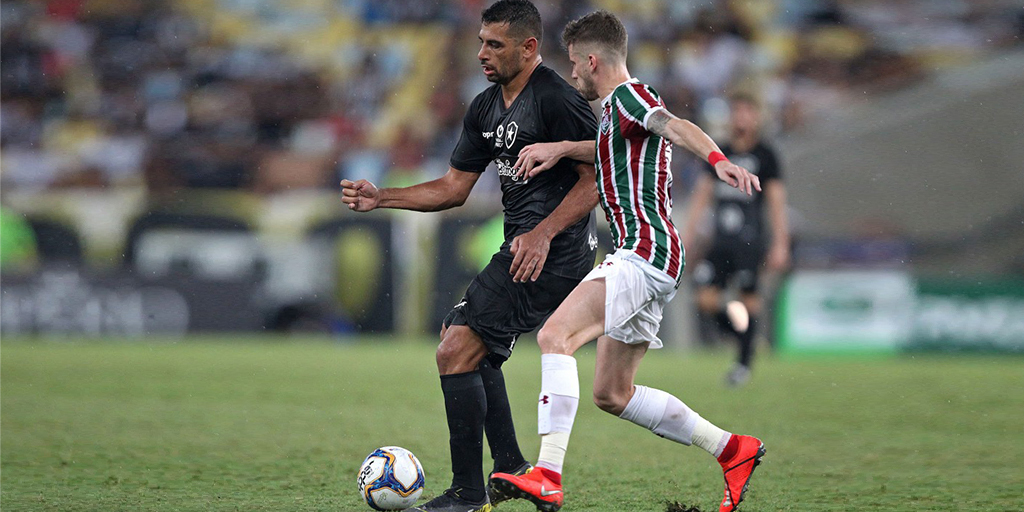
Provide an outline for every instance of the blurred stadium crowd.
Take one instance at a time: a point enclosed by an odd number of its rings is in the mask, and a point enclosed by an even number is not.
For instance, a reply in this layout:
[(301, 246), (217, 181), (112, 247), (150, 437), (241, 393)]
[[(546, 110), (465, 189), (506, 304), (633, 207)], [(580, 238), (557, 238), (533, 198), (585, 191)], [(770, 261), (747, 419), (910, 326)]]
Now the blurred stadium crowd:
[[(62, 188), (137, 188), (151, 195), (187, 188), (239, 189), (262, 193), (299, 188), (332, 188), (340, 178), (366, 178), (384, 183), (407, 183), (443, 173), (467, 103), (486, 85), (475, 60), (481, 0), (402, 1), (398, 0), (9, 0), (2, 4), (2, 190), (25, 192)], [(565, 74), (566, 61), (557, 39), (566, 21), (595, 8), (609, 8), (623, 17), (631, 36), (631, 70), (659, 89), (672, 111), (720, 129), (728, 110), (722, 96), (736, 87), (757, 92), (773, 115), (771, 133), (790, 131), (829, 107), (909, 84), (936, 69), (965, 62), (991, 50), (1019, 43), (1024, 27), (1024, 13), (1011, 2), (995, 0), (931, 0), (927, 1), (847, 0), (695, 1), (642, 0), (536, 1), (546, 22), (543, 54), (548, 64)], [(685, 183), (685, 160), (677, 163)]]

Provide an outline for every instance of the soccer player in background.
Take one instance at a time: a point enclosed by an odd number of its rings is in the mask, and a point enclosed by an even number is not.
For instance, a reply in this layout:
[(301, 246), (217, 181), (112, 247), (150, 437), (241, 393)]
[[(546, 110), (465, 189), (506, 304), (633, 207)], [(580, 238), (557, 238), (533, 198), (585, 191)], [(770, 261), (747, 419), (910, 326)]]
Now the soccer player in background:
[[(713, 241), (705, 257), (697, 266), (693, 274), (697, 287), (697, 299), (702, 335), (710, 339), (717, 330), (736, 337), (739, 347), (737, 360), (726, 376), (726, 384), (739, 387), (749, 381), (754, 350), (754, 342), (762, 306), (758, 292), (759, 270), (763, 262), (771, 271), (782, 271), (790, 262), (790, 238), (786, 214), (786, 195), (776, 152), (761, 137), (761, 107), (754, 96), (738, 92), (730, 97), (730, 141), (721, 148), (724, 155), (758, 177), (764, 188), (764, 194), (750, 196), (713, 179), (715, 172), (709, 165), (696, 184), (683, 233), (684, 245), (692, 249), (702, 217), (710, 204), (713, 208)], [(732, 281), (739, 290), (739, 301), (722, 304), (722, 292)], [(768, 206), (772, 230), (765, 262), (766, 231), (763, 216), (765, 201)]]
[(556, 310), (537, 335), (542, 353), (541, 391), (538, 406), (538, 429), (542, 443), (536, 467), (525, 475), (492, 474), (492, 485), (511, 496), (530, 500), (542, 511), (557, 511), (564, 502), (561, 481), (565, 456), (579, 401), (579, 377), (574, 352), (591, 340), (598, 339), (592, 400), (603, 410), (648, 429), (658, 435), (685, 445), (696, 445), (716, 457), (724, 472), (725, 490), (720, 511), (733, 511), (743, 498), (751, 474), (765, 452), (763, 444), (755, 437), (731, 434), (709, 422), (669, 392), (633, 384), (639, 364), (648, 349), (663, 346), (657, 335), (664, 307), (675, 294), (683, 272), (684, 252), (679, 234), (671, 221), (671, 144), (679, 145), (712, 163), (719, 178), (747, 195), (760, 188), (757, 177), (727, 160), (712, 139), (694, 124), (673, 116), (653, 89), (631, 77), (626, 66), (627, 34), (621, 22), (611, 13), (600, 10), (568, 23), (561, 38), (568, 51), (577, 86), (588, 101), (604, 97), (596, 144), (565, 142), (527, 147), (516, 166), (531, 180), (558, 158), (595, 158), (600, 202), (610, 223), (616, 251), (598, 265)]
[(464, 129), (450, 160), (450, 170), (439, 179), (404, 188), (379, 189), (367, 181), (342, 181), (343, 200), (352, 210), (363, 212), (379, 208), (397, 208), (421, 211), (438, 211), (462, 205), (489, 162), (495, 162), (501, 184), (505, 240), (490, 262), (472, 282), (465, 295), (445, 318), (436, 355), (449, 428), (453, 478), (450, 489), (415, 510), (435, 512), (466, 512), (490, 510), (491, 504), (505, 497), (485, 491), (482, 467), (482, 439), (484, 429), (495, 460), (494, 471), (521, 474), (531, 469), (518, 448), (500, 364), (508, 358), (519, 335), (536, 329), (594, 266), (597, 242), (594, 212), (597, 196), (593, 163), (561, 159), (550, 172), (535, 179), (521, 179), (511, 170), (521, 148), (536, 142), (592, 139), (598, 127), (592, 109), (579, 92), (543, 63), (539, 51), (542, 35), (541, 19), (536, 7), (526, 0), (501, 0), (483, 11), (478, 57), (486, 77), (493, 85), (476, 96), (464, 117)]

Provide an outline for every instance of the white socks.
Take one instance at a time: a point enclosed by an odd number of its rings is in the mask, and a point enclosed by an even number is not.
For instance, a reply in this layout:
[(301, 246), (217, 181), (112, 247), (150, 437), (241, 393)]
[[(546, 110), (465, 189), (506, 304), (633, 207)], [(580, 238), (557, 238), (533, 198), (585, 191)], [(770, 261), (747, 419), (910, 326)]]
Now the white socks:
[(717, 457), (721, 453), (731, 434), (710, 423), (674, 396), (658, 389), (637, 385), (633, 396), (620, 417), (646, 428), (658, 435), (685, 445), (697, 445)]
[(542, 368), (541, 391), (538, 404), (538, 433), (542, 436), (540, 454), (536, 465), (561, 473), (565, 454), (579, 401), (579, 382), (576, 361), (572, 356), (557, 354), (541, 354)]
[[(572, 356), (557, 354), (542, 354), (542, 366), (541, 391), (538, 404), (538, 433), (542, 436), (540, 452), (536, 466), (561, 473), (565, 455), (579, 402), (579, 382), (576, 361)], [(732, 435), (707, 421), (673, 395), (657, 389), (637, 385), (633, 395), (620, 417), (650, 430), (657, 435), (685, 445), (695, 445), (718, 457)]]

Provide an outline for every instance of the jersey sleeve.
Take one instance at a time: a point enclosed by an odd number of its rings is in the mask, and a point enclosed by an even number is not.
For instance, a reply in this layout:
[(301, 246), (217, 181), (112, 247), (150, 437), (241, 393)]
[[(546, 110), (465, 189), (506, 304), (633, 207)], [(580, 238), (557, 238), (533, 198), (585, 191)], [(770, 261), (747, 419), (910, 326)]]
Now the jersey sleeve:
[(625, 138), (644, 138), (649, 136), (648, 123), (652, 114), (665, 108), (656, 91), (645, 84), (633, 82), (617, 88), (613, 94), (616, 109), (618, 113), (620, 130)]
[(464, 116), (462, 132), (450, 158), (450, 166), (461, 171), (483, 173), (492, 159), (488, 142), (484, 137), (479, 123), (480, 109), (480, 97), (478, 96), (472, 103)]
[(594, 140), (597, 135), (598, 126), (595, 115), (589, 104), (580, 93), (570, 86), (561, 87), (549, 94), (540, 96), (540, 108), (547, 138), (549, 142)]

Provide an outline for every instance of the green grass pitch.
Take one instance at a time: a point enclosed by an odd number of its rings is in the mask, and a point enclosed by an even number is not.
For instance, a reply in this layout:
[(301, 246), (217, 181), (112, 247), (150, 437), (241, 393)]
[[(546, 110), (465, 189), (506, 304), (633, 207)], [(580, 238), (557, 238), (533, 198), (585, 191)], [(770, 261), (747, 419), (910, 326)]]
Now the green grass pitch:
[[(379, 445), (398, 444), (414, 451), (426, 467), (426, 498), (443, 490), (450, 478), (442, 398), (434, 368), (432, 343), (381, 338), (342, 343), (311, 339), (188, 339), (180, 342), (4, 341), (0, 353), (0, 507), (6, 511), (370, 511), (356, 493), (355, 474), (365, 455)], [(849, 511), (853, 510), (1024, 511), (1024, 358), (1004, 356), (906, 356), (894, 358), (762, 358), (750, 386), (734, 391), (720, 384), (729, 359), (726, 353), (653, 351), (642, 364), (638, 382), (668, 390), (724, 429), (759, 435), (768, 449), (742, 511)], [(588, 348), (580, 353), (582, 401), (567, 459), (565, 511), (664, 511), (669, 501), (715, 511), (723, 489), (715, 460), (697, 448), (679, 446), (599, 411), (589, 402), (594, 352)], [(536, 457), (535, 402), (539, 387), (539, 351), (525, 339), (506, 368), (520, 440), (527, 458)], [(498, 509), (511, 512), (534, 510), (527, 502), (510, 502)]]

